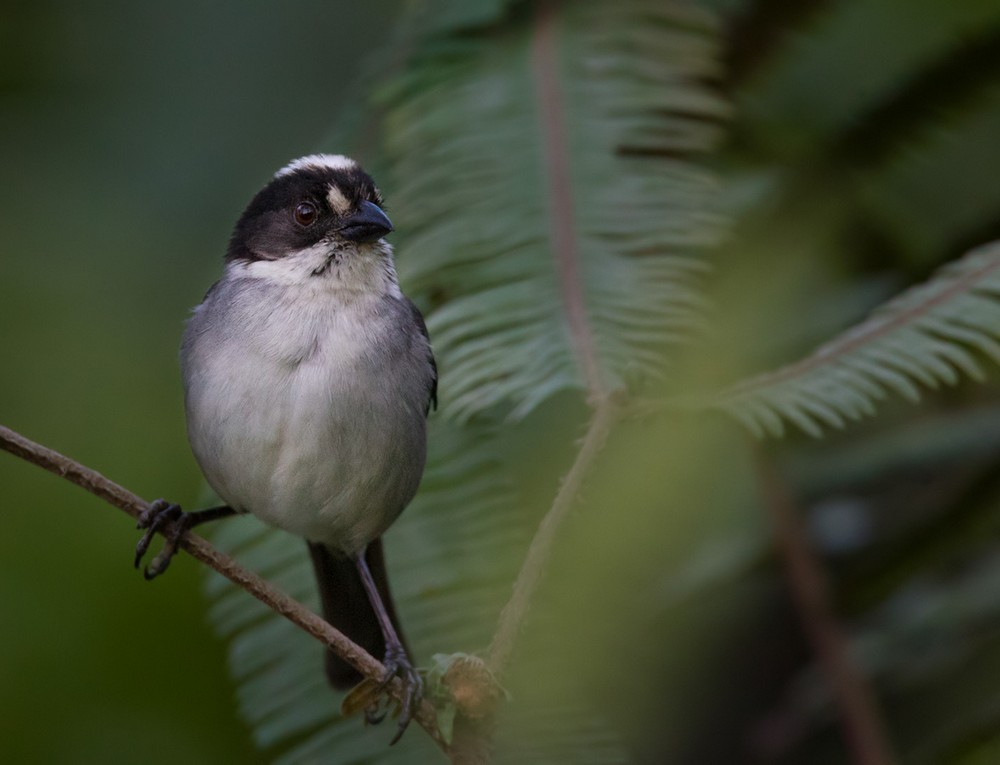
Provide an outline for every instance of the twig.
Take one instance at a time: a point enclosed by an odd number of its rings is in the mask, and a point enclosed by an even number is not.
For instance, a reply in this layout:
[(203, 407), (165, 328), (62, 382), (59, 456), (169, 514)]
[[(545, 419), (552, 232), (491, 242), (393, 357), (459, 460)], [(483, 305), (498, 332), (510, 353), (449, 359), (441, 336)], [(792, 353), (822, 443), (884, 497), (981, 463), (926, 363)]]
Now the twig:
[(763, 497), (774, 526), (778, 551), (784, 561), (790, 586), (804, 629), (835, 700), (853, 759), (859, 765), (893, 765), (895, 759), (873, 688), (850, 654), (848, 641), (834, 611), (825, 574), (810, 545), (797, 508), (780, 475), (758, 446), (753, 445)]
[(487, 663), (493, 673), (500, 678), (510, 659), (515, 642), (529, 610), (532, 598), (541, 579), (559, 528), (568, 515), (587, 474), (602, 448), (607, 437), (619, 417), (619, 406), (609, 397), (598, 405), (575, 461), (565, 478), (550, 509), (543, 519), (532, 541), (514, 586), (512, 595), (502, 612), (490, 647)]
[[(203, 538), (189, 532), (181, 540), (180, 547), (193, 557), (216, 571), (233, 583), (314, 637), (369, 678), (377, 681), (383, 676), (384, 668), (381, 663), (352, 641), (302, 604), (290, 597), (212, 546)], [(149, 506), (147, 502), (99, 473), (59, 453), (38, 444), (0, 424), (0, 448), (60, 476), (120, 509), (134, 518)], [(447, 754), (449, 748), (438, 728), (433, 705), (424, 700), (414, 718)], [(400, 699), (402, 685), (397, 679), (390, 687), (393, 696)], [(170, 531), (166, 526), (161, 532)]]

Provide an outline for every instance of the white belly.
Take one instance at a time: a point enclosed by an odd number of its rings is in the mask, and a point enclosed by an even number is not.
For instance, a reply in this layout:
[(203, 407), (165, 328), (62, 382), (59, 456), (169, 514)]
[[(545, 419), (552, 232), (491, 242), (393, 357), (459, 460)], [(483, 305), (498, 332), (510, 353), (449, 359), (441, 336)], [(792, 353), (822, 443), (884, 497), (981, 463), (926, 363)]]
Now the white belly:
[(325, 317), (299, 337), (254, 335), (253, 342), (203, 333), (186, 352), (186, 398), (189, 436), (196, 456), (209, 483), (228, 504), (297, 535), (350, 553), (359, 552), (394, 521), (415, 493), (422, 472), (425, 446), (424, 413), (411, 405), (409, 397), (397, 394), (392, 381), (400, 375), (387, 359), (372, 354), (372, 333), (379, 326)]

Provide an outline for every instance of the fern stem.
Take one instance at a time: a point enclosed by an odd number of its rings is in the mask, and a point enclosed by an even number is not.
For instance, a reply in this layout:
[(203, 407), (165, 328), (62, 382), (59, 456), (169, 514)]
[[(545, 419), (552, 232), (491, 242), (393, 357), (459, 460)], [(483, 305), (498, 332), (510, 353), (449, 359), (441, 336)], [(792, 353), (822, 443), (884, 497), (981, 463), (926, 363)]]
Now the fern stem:
[(550, 235), (571, 342), (587, 390), (593, 399), (602, 399), (607, 392), (584, 299), (575, 221), (570, 164), (567, 152), (563, 94), (560, 85), (556, 25), (558, 1), (541, 2), (535, 22), (532, 44), (532, 67), (544, 154), (544, 166), (547, 176), (550, 205)]
[(568, 515), (591, 467), (600, 453), (609, 434), (620, 416), (620, 406), (608, 397), (598, 405), (573, 465), (565, 477), (551, 507), (543, 519), (532, 541), (513, 588), (512, 596), (502, 611), (488, 654), (487, 662), (490, 669), (497, 677), (501, 676), (511, 657), (515, 643), (527, 616), (534, 595), (540, 582), (559, 528)]
[[(203, 538), (189, 532), (180, 540), (180, 547), (196, 559), (208, 566), (334, 651), (366, 676), (377, 682), (384, 676), (384, 666), (363, 649), (302, 604), (282, 592), (214, 547)], [(95, 471), (55, 451), (41, 445), (0, 424), (0, 449), (51, 472), (82, 488), (134, 518), (148, 507), (148, 503), (138, 496)], [(448, 752), (448, 746), (439, 731), (433, 706), (425, 699), (414, 718), (444, 751)], [(395, 698), (400, 699), (401, 684), (395, 680), (389, 688)], [(165, 535), (171, 531), (170, 524), (161, 528), (160, 533)]]
[(763, 497), (774, 527), (775, 543), (784, 564), (789, 586), (805, 632), (835, 701), (853, 761), (859, 765), (892, 765), (896, 762), (873, 687), (851, 655), (847, 637), (836, 616), (824, 570), (812, 549), (795, 503), (777, 470), (756, 443), (752, 443)]

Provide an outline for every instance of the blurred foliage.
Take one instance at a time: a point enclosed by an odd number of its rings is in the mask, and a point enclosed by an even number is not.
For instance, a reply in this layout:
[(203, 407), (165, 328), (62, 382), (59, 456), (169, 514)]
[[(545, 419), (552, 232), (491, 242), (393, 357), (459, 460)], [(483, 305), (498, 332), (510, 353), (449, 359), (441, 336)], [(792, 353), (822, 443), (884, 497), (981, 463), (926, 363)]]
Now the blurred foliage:
[[(314, 149), (378, 30), (389, 26), (391, 1), (334, 4), (309, 0), (290, 9), (262, 1), (78, 3), (12, 0), (0, 6), (0, 421), (103, 472), (148, 499), (163, 496), (194, 506), (202, 482), (184, 433), (177, 350), (183, 320), (217, 274), (232, 224), (260, 182), (261, 172)], [(2, 455), (0, 469), (0, 761), (7, 763), (264, 763), (237, 714), (223, 647), (207, 625), (198, 565), (179, 559), (166, 582), (148, 585), (130, 563), (137, 532), (125, 516), (40, 470)], [(369, 29), (368, 35), (344, 34), (343, 29)]]
[[(295, 15), (263, 5), (121, 9), (103, 18), (55, 7), (3, 10), (1, 150), (4, 168), (0, 305), (9, 373), (0, 378), (0, 419), (147, 495), (193, 500), (198, 476), (184, 444), (174, 357), (180, 319), (218, 272), (222, 244), (241, 205), (270, 170), (314, 147), (353, 154), (372, 170), (389, 198), (403, 284), (424, 307), (440, 358), (442, 411), (432, 421), (431, 460), (420, 496), (387, 536), (387, 553), (404, 623), (423, 664), (433, 652), (483, 651), (533, 531), (556, 493), (586, 426), (588, 377), (564, 313), (565, 273), (552, 263), (550, 141), (538, 109), (538, 3), (495, 0), (423, 0), (386, 25), (352, 6), (297, 6)], [(999, 235), (1000, 11), (993, 0), (658, 1), (554, 3), (557, 61), (580, 280), (602, 380), (648, 396), (705, 394), (798, 360), (910, 286), (927, 283), (886, 307), (905, 315), (938, 268)], [(829, 763), (850, 761), (833, 702), (811, 654), (773, 551), (744, 432), (716, 414), (674, 412), (624, 422), (611, 437), (558, 544), (505, 686), (512, 692), (497, 737), (501, 762)], [(1000, 741), (999, 386), (989, 381), (929, 396), (919, 408), (887, 396), (878, 417), (817, 442), (794, 433), (769, 448), (803, 511), (859, 663), (873, 680), (901, 763), (993, 763)], [(12, 460), (0, 460), (0, 579), (7, 610), (0, 664), (5, 762), (255, 761), (233, 717), (219, 648), (200, 621), (191, 564), (151, 588), (126, 569), (134, 533), (112, 512)], [(322, 683), (320, 647), (210, 576), (211, 623), (226, 636), (241, 711), (266, 758), (280, 762), (439, 762), (419, 730), (387, 750), (390, 733), (336, 717), (337, 698)], [(219, 525), (215, 540), (304, 600), (315, 599), (302, 543), (243, 519)], [(988, 339), (999, 331), (991, 306), (935, 314), (925, 335), (953, 349), (937, 379), (970, 361), (996, 377)], [(911, 334), (888, 350), (929, 363)]]

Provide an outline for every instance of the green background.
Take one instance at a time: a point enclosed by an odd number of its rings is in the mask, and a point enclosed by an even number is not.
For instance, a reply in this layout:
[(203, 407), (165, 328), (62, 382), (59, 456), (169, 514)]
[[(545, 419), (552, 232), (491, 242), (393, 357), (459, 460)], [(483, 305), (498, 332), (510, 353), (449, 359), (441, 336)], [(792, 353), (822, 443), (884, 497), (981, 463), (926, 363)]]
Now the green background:
[[(229, 230), (243, 206), (273, 171), (293, 157), (324, 148), (367, 51), (388, 37), (393, 3), (212, 3), (119, 3), (80, 8), (65, 2), (3, 3), (0, 20), (0, 421), (103, 472), (148, 499), (164, 496), (194, 508), (203, 484), (184, 437), (176, 350), (184, 318), (218, 274)], [(882, 302), (972, 246), (999, 238), (1000, 21), (996, 1), (858, 0), (803, 4), (711, 0), (739, 12), (721, 23), (725, 92), (734, 109), (724, 148), (704, 159), (720, 170), (738, 225), (716, 262), (714, 339), (698, 351), (712, 377), (768, 369), (801, 357)], [(551, 676), (583, 684), (648, 762), (738, 763), (771, 747), (773, 763), (841, 763), (848, 755), (835, 704), (821, 699), (814, 658), (787, 590), (793, 580), (771, 548), (741, 431), (655, 421), (632, 424), (604, 452), (535, 611), (587, 638), (581, 649), (613, 660), (601, 663), (544, 642), (545, 628), (527, 650), (545, 661), (545, 675), (525, 661), (514, 696), (535, 685), (546, 709)], [(989, 362), (990, 383), (931, 394), (919, 408), (891, 398), (876, 420), (814, 445), (795, 435), (770, 447), (795, 491), (831, 582), (834, 607), (875, 684), (890, 735), (905, 763), (996, 763), (998, 718), (998, 425), (996, 366)], [(130, 564), (138, 533), (126, 516), (39, 469), (0, 453), (0, 763), (263, 763), (239, 718), (223, 647), (207, 628), (199, 567), (181, 556), (164, 579), (148, 585)], [(583, 405), (567, 392), (502, 434), (520, 497), (470, 505), (517, 510), (493, 527), (529, 534), (572, 458), (572, 439), (583, 432)], [(485, 34), (470, 33), (455, 16), (500, 8), (500, 2), (451, 0), (452, 19), (435, 19), (481, 66), (444, 79), (455, 84), (516, 81), (524, 72), (507, 64), (532, 17), (521, 3)], [(386, 133), (410, 149), (387, 164), (411, 185), (425, 153), (400, 119)], [(457, 527), (428, 547), (423, 574), (444, 560), (450, 575), (462, 569), (441, 551), (457, 549), (482, 526)], [(439, 90), (441, 124), (431, 149), (474, 127)], [(452, 613), (419, 613), (438, 647), (456, 636), (436, 626)], [(519, 706), (546, 744), (553, 724), (530, 704)], [(422, 213), (397, 201), (398, 243)], [(422, 93), (415, 88), (384, 111), (403, 115)], [(536, 210), (513, 196), (498, 221)], [(362, 88), (369, 109), (398, 91)], [(495, 572), (504, 559), (491, 553), (469, 567)], [(429, 89), (441, 73), (421, 66)]]
[[(165, 3), (7, 2), (0, 13), (0, 422), (85, 463), (146, 498), (166, 497), (193, 506), (202, 483), (185, 438), (176, 351), (184, 318), (217, 276), (232, 224), (252, 194), (288, 159), (319, 149), (368, 46), (382, 39), (390, 24), (392, 2), (283, 4), (232, 0), (207, 4), (188, 2)], [(0, 455), (0, 761), (7, 763), (175, 763), (263, 762), (237, 715), (223, 647), (206, 626), (198, 565), (181, 557), (163, 580), (147, 584), (130, 563), (138, 534), (127, 517), (73, 486), (7, 455)]]

